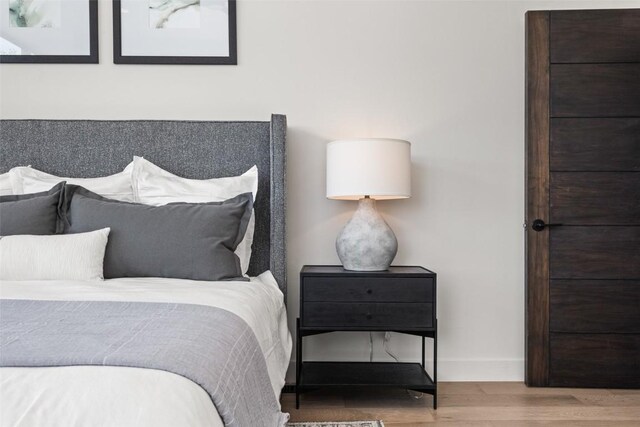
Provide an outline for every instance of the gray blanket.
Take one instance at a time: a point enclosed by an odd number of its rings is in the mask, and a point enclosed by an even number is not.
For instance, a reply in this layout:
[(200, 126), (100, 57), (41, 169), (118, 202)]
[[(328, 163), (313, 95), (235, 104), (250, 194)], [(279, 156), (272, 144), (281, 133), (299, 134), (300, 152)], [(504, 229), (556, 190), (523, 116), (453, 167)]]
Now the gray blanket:
[(273, 427), (285, 425), (289, 415), (281, 413), (268, 376), (266, 362), (253, 331), (241, 318), (223, 309), (198, 305), (163, 303), (79, 301), (0, 300), (0, 367), (27, 367), (91, 365), (123, 366), (164, 370), (186, 377), (206, 390), (226, 426), (245, 427), (264, 426)]

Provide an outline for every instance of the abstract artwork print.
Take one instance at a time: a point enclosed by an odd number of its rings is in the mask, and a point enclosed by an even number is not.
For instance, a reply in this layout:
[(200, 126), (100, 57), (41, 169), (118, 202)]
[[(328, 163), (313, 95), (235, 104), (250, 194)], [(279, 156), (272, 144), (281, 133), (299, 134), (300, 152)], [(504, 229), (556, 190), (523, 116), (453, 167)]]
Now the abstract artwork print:
[(9, 0), (9, 19), (11, 27), (51, 28), (59, 28), (61, 25), (61, 7), (60, 0)]
[(149, 0), (149, 20), (150, 28), (154, 29), (175, 28), (199, 28), (201, 24), (200, 0)]

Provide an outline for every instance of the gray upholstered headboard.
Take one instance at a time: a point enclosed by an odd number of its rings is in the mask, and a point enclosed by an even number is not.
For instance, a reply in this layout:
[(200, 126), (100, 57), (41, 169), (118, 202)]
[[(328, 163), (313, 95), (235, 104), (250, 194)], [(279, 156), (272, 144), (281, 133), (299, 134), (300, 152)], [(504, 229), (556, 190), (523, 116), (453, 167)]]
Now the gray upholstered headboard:
[(285, 209), (285, 152), (286, 116), (273, 114), (270, 122), (214, 121), (107, 121), (79, 120), (0, 120), (0, 174), (15, 166), (26, 165), (60, 176), (95, 177), (120, 172), (131, 160), (134, 155), (142, 156), (170, 172), (186, 177), (200, 179), (242, 174), (255, 164), (259, 170), (259, 188), (255, 203), (256, 225), (249, 275), (256, 275), (270, 269), (286, 296)]

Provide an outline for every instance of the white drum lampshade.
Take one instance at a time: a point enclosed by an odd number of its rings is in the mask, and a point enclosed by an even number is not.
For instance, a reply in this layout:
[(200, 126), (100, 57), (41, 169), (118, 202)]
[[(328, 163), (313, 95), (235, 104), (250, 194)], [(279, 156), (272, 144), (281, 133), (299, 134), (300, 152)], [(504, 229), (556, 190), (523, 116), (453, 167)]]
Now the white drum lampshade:
[(375, 200), (401, 199), (410, 197), (411, 193), (410, 164), (411, 165), (410, 142), (394, 139), (351, 139), (330, 142), (327, 146), (326, 194), (328, 198), (342, 200), (359, 200), (358, 208), (352, 217), (339, 234), (336, 241), (336, 250), (345, 269), (359, 271), (380, 271), (388, 269), (397, 252), (397, 240), (394, 233), (375, 208)]
[(375, 139), (361, 139), (339, 140), (328, 143), (327, 148), (327, 197), (331, 199), (350, 200), (358, 200), (366, 196), (379, 200), (409, 198), (411, 194), (410, 166), (411, 158), (411, 147), (410, 142), (396, 139)]

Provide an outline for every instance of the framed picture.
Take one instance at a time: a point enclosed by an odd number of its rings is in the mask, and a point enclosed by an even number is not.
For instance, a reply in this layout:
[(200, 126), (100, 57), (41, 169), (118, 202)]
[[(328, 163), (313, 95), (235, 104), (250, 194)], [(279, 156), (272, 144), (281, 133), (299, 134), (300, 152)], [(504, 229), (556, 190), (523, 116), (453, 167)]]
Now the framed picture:
[(0, 0), (0, 63), (98, 63), (98, 15), (97, 0)]
[(236, 40), (236, 0), (113, 0), (114, 41), (114, 63), (119, 64), (222, 64), (237, 65)]

